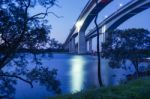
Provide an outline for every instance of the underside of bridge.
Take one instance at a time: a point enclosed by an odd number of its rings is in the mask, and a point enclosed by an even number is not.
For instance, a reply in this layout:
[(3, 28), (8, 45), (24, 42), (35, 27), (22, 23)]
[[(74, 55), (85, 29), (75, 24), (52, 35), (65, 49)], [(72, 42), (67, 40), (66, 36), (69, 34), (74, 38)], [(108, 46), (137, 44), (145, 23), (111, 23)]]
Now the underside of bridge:
[[(107, 31), (111, 31), (115, 29), (120, 25), (132, 17), (149, 8), (150, 6), (150, 1), (145, 1), (147, 2), (143, 1), (145, 2), (139, 0), (138, 3), (136, 2), (133, 3), (132, 5), (128, 6), (124, 9), (118, 12), (115, 12), (102, 22), (99, 24), (99, 30), (103, 31), (102, 30), (105, 26), (105, 31), (107, 34)], [(91, 29), (93, 30), (89, 32), (86, 36), (86, 40), (88, 41), (93, 38), (97, 36), (96, 32), (96, 28), (93, 28), (95, 29)], [(134, 7), (131, 6), (135, 5), (134, 6)], [(136, 3), (136, 6), (135, 4)]]
[[(90, 0), (85, 7), (81, 13), (76, 23), (73, 27), (69, 35), (64, 44), (64, 48), (69, 49), (69, 52), (73, 52), (71, 53), (78, 52), (79, 54), (83, 54), (87, 52), (86, 41), (85, 32), (87, 28), (90, 24), (96, 15), (103, 9), (112, 1), (114, 0), (98, 0), (98, 2), (97, 2), (98, 4), (96, 4), (96, 0)], [(74, 50), (76, 49), (74, 45), (75, 45), (74, 43), (73, 45), (75, 37), (77, 37), (78, 34), (78, 51)]]
[[(79, 54), (83, 54), (87, 52), (87, 42), (89, 42), (89, 51), (92, 51), (92, 39), (97, 36), (96, 32), (96, 28), (92, 29), (93, 30), (86, 35), (85, 36), (85, 31), (89, 25), (96, 15), (97, 14), (104, 8), (105, 8), (105, 6), (109, 4), (112, 0), (107, 0), (110, 2), (102, 2), (104, 0), (101, 0), (98, 5), (99, 6), (94, 6), (91, 11), (90, 7), (87, 7), (86, 12), (89, 8), (89, 12), (87, 13), (84, 12), (85, 16), (84, 17), (82, 13), (82, 18), (77, 21), (78, 22), (76, 23), (81, 22), (79, 28), (78, 26), (75, 27), (74, 25), (73, 30), (69, 36), (64, 44), (65, 48), (67, 45), (69, 49), (69, 52), (75, 53), (76, 51)], [(108, 34), (107, 33), (107, 32), (115, 29), (121, 24), (130, 18), (147, 9), (150, 7), (150, 0), (132, 0), (132, 1), (128, 3), (118, 10), (111, 15), (100, 23), (99, 26), (99, 30), (106, 35), (104, 36), (106, 37), (110, 35)], [(75, 41), (75, 36), (76, 38), (78, 34), (78, 43), (76, 46)], [(89, 5), (92, 7), (91, 5), (91, 4)], [(77, 46), (78, 48), (78, 49), (76, 48)], [(85, 21), (80, 21), (83, 20)], [(91, 0), (93, 1), (95, 0)], [(87, 18), (84, 18), (85, 17)], [(76, 28), (77, 27), (77, 30)]]

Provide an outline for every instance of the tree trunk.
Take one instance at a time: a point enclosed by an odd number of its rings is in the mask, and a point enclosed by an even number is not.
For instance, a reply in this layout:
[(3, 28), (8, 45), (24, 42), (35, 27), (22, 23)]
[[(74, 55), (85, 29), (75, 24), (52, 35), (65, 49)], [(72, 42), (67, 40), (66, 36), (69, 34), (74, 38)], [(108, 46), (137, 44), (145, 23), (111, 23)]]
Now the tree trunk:
[(98, 13), (95, 17), (95, 18), (94, 22), (96, 26), (97, 38), (97, 51), (98, 65), (98, 77), (99, 85), (102, 86), (103, 86), (101, 75), (101, 60), (99, 46), (100, 46), (99, 43), (99, 30), (97, 22)]
[(139, 68), (138, 70), (139, 67), (138, 60), (136, 60), (132, 61), (132, 62), (136, 70), (136, 74), (138, 78), (140, 75)]

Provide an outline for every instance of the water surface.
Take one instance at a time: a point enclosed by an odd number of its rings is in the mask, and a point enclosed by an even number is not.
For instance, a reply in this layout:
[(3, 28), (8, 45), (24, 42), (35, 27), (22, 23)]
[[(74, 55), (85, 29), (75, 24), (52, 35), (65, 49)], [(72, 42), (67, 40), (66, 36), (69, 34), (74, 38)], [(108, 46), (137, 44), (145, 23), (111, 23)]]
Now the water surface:
[[(48, 54), (44, 55), (39, 55), (40, 58), (43, 64), (41, 65), (46, 66), (51, 69), (53, 69), (54, 68), (58, 70), (57, 79), (61, 82), (61, 86), (62, 94), (72, 93), (87, 89), (98, 87), (97, 68), (97, 60), (96, 56), (84, 55), (78, 55), (62, 54), (58, 54), (54, 53), (49, 56)], [(46, 98), (46, 97), (55, 95), (54, 93), (50, 92), (47, 91), (45, 87), (41, 86), (38, 84), (34, 84), (34, 87), (32, 88), (27, 84), (21, 81), (19, 81), (16, 87), (16, 92), (15, 99), (41, 99)], [(121, 75), (125, 72), (122, 70), (113, 70), (110, 68), (109, 68), (106, 60), (103, 60), (101, 61), (102, 65), (102, 79), (104, 84), (107, 85), (113, 84), (117, 84), (119, 79), (123, 77), (118, 75)], [(31, 56), (29, 55), (28, 54), (26, 58), (29, 60), (31, 59)], [(33, 65), (34, 63), (30, 62), (29, 65)], [(114, 74), (117, 74), (117, 76), (115, 75), (114, 77)]]

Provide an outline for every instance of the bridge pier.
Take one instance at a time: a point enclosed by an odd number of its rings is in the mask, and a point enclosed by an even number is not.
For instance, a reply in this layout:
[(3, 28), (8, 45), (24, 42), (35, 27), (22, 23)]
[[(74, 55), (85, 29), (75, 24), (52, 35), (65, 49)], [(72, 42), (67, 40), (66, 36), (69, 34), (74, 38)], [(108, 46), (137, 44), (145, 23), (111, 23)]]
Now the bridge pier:
[(86, 43), (85, 32), (79, 32), (78, 35), (79, 39), (78, 42), (79, 40), (78, 45), (78, 54), (85, 54), (87, 51), (87, 47)]
[(75, 53), (76, 52), (75, 43), (75, 38), (72, 38), (69, 43), (69, 52), (71, 53)]
[(92, 39), (90, 39), (89, 42), (89, 52), (92, 53)]
[(72, 48), (71, 52), (74, 53), (76, 52), (75, 43), (75, 38), (72, 38), (71, 42), (72, 46), (71, 44)]
[(72, 49), (71, 46), (71, 40), (69, 43), (69, 51), (70, 53)]
[(75, 46), (75, 50), (77, 54), (78, 51), (78, 42)]

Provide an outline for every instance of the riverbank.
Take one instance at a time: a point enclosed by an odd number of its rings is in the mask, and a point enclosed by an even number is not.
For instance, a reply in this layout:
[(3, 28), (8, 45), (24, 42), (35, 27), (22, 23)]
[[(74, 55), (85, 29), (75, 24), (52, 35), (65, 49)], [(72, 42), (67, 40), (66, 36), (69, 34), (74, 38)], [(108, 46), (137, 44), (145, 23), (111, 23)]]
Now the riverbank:
[(150, 99), (150, 77), (144, 77), (139, 79), (131, 81), (130, 80), (127, 84), (123, 84), (118, 86), (108, 87), (104, 87), (97, 89), (92, 89), (87, 91), (83, 91), (78, 93), (66, 95), (62, 95), (54, 97), (53, 99)]

